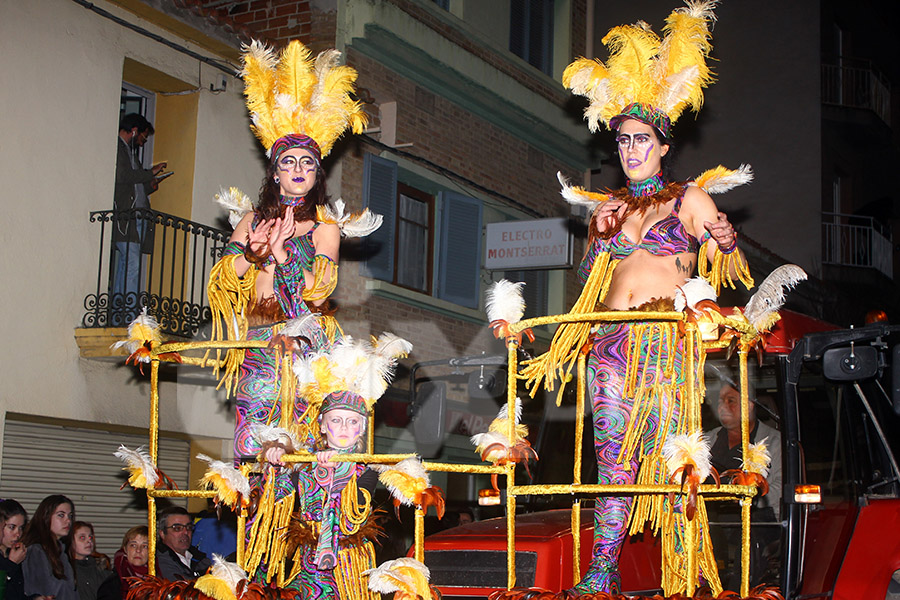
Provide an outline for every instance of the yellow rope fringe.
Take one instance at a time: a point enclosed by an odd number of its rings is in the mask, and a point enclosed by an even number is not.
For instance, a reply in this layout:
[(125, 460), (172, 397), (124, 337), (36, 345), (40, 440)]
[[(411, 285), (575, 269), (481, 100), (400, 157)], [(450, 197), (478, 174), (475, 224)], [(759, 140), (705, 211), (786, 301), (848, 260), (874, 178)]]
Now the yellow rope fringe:
[[(234, 261), (240, 255), (230, 255), (223, 258), (211, 268), (207, 292), (211, 313), (212, 326), (211, 341), (245, 340), (248, 329), (247, 311), (255, 296), (257, 270), (252, 266), (242, 278), (237, 276), (234, 267)], [(219, 363), (221, 351), (216, 349), (216, 363), (214, 367), (214, 376), (219, 376), (220, 367), (223, 372), (217, 388), (224, 386), (227, 398), (237, 389), (239, 369), (243, 361), (244, 349), (228, 349), (223, 367)], [(204, 356), (204, 361), (209, 358), (209, 349)]]
[(314, 282), (312, 286), (304, 289), (302, 293), (302, 298), (308, 302), (313, 302), (323, 300), (329, 297), (336, 287), (338, 279), (338, 265), (328, 256), (322, 254), (318, 254), (314, 256), (313, 271)]
[[(732, 289), (736, 289), (731, 273), (733, 271), (749, 291), (754, 285), (754, 281), (750, 273), (748, 264), (741, 254), (736, 250), (729, 254), (722, 253), (714, 240), (709, 239), (701, 246), (698, 256), (698, 271), (700, 276), (708, 281), (718, 295), (725, 284)], [(710, 243), (714, 244), (714, 256), (711, 266), (708, 260), (708, 251)]]
[[(662, 528), (662, 586), (665, 595), (684, 594), (691, 594), (701, 572), (712, 590), (713, 596), (718, 596), (722, 591), (722, 585), (718, 575), (718, 570), (709, 536), (708, 517), (703, 497), (698, 497), (697, 508), (693, 521), (688, 522), (683, 512), (675, 512), (672, 505), (666, 501), (665, 524)], [(699, 559), (690, 561), (690, 554)], [(687, 589), (689, 579), (691, 583), (691, 589)], [(681, 551), (677, 551), (680, 539)], [(687, 573), (689, 565), (691, 572)]]
[[(519, 378), (525, 380), (532, 396), (536, 393), (538, 387), (543, 380), (546, 391), (554, 391), (554, 379), (560, 378), (560, 393), (557, 398), (557, 406), (561, 401), (561, 394), (565, 384), (569, 380), (579, 352), (590, 336), (592, 324), (588, 321), (561, 324), (555, 334), (548, 351), (538, 357), (524, 362)], [(614, 270), (619, 261), (610, 259), (609, 253), (604, 252), (597, 255), (581, 294), (569, 314), (583, 314), (595, 311), (598, 302), (602, 301), (608, 292)]]
[(266, 583), (271, 582), (274, 577), (280, 588), (284, 582), (285, 535), (294, 507), (294, 494), (289, 495), (277, 501), (274, 500), (274, 485), (273, 468), (270, 467), (259, 506), (259, 510), (250, 531), (248, 546), (245, 550), (245, 563), (243, 567), (250, 575), (255, 574), (261, 563), (266, 565)]
[[(354, 474), (344, 489), (341, 493), (340, 505), (341, 517), (339, 524), (341, 532), (345, 535), (350, 535), (356, 533), (362, 524), (366, 522), (370, 512), (371, 493), (367, 490), (358, 488), (356, 475)], [(358, 500), (358, 493), (361, 491), (364, 499), (361, 505)]]

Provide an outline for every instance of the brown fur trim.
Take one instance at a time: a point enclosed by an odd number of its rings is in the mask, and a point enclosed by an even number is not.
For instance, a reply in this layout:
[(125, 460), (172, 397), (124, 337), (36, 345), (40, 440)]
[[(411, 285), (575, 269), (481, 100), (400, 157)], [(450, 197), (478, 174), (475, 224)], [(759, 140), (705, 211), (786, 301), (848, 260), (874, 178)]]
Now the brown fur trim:
[(609, 239), (618, 233), (621, 229), (621, 224), (633, 213), (643, 214), (649, 209), (666, 203), (683, 195), (687, 184), (674, 182), (669, 184), (657, 193), (649, 196), (635, 197), (629, 194), (627, 188), (622, 188), (608, 193), (611, 200), (624, 201), (627, 207), (623, 216), (614, 227), (602, 233), (597, 229), (596, 220), (592, 218), (589, 227), (589, 243), (597, 239)]
[[(291, 518), (286, 537), (286, 544), (288, 555), (292, 555), (299, 546), (315, 546), (318, 542), (317, 524), (304, 520), (297, 511)], [(387, 515), (382, 509), (376, 509), (369, 516), (366, 521), (357, 532), (349, 536), (339, 538), (339, 547), (344, 548), (362, 545), (366, 541), (375, 542), (386, 535), (381, 524)]]
[(275, 296), (265, 298), (257, 299), (250, 308), (248, 318), (248, 322), (251, 327), (270, 324), (285, 320), (286, 318), (280, 304)]

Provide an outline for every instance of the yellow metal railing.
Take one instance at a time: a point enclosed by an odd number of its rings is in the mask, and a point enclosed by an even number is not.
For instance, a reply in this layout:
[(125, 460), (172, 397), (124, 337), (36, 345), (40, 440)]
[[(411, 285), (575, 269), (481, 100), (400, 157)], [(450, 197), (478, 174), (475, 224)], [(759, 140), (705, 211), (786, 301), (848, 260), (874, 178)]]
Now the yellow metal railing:
[[(612, 485), (582, 484), (581, 478), (583, 429), (585, 412), (585, 357), (582, 353), (577, 359), (577, 388), (573, 476), (571, 484), (515, 485), (515, 463), (494, 466), (429, 462), (424, 463), (425, 470), (473, 474), (493, 474), (506, 476), (506, 498), (508, 589), (515, 586), (515, 529), (516, 497), (523, 495), (574, 495), (571, 516), (574, 584), (580, 579), (580, 508), (583, 495), (614, 494), (634, 495), (684, 493), (681, 485)], [(517, 335), (527, 329), (542, 325), (581, 322), (667, 321), (680, 322), (689, 330), (697, 325), (686, 321), (684, 312), (666, 312), (616, 311), (539, 317), (510, 325), (507, 341), (508, 361), (508, 439), (515, 440), (515, 406), (518, 378)], [(220, 362), (208, 357), (209, 351), (237, 348), (265, 348), (266, 341), (214, 342), (179, 342), (163, 344), (151, 351), (150, 455), (154, 465), (158, 464), (159, 400), (159, 364), (172, 360), (172, 353), (179, 353), (181, 363), (205, 367), (221, 366)], [(714, 500), (738, 500), (742, 509), (741, 595), (749, 594), (750, 503), (757, 490), (753, 485), (699, 485), (698, 495)], [(738, 318), (722, 318), (720, 324), (730, 328), (739, 338), (739, 352), (742, 414), (742, 452), (747, 455), (749, 434), (746, 360), (749, 348), (759, 339), (759, 333)], [(156, 497), (214, 497), (216, 492), (201, 490), (164, 490), (150, 488), (148, 492), (149, 556), (149, 572), (155, 575), (156, 521)], [(333, 461), (394, 464), (415, 454), (373, 454), (374, 438), (369, 426), (368, 452), (335, 456)], [(424, 560), (424, 511), (418, 505), (415, 510), (415, 559)], [(243, 564), (246, 511), (238, 516), (237, 561)], [(690, 394), (694, 401), (685, 406), (689, 423), (697, 429), (700, 423), (699, 399)], [(284, 462), (314, 462), (315, 454), (301, 453), (283, 456)], [(696, 549), (692, 547), (693, 536), (687, 536), (688, 573), (696, 560)], [(693, 366), (689, 362), (686, 369), (689, 389), (695, 388)], [(703, 343), (701, 358), (708, 349), (725, 346), (725, 342)], [(184, 351), (203, 350), (204, 357), (183, 356)], [(693, 592), (694, 583), (688, 578), (688, 594)], [(693, 352), (685, 352), (687, 360), (693, 362)]]

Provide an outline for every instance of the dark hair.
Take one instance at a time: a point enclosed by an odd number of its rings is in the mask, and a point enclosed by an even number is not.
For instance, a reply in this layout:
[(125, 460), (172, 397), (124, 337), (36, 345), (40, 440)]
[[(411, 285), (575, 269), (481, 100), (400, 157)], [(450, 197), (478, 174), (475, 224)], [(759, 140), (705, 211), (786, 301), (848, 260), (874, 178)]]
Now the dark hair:
[(119, 131), (129, 131), (132, 129), (137, 128), (139, 133), (149, 132), (147, 134), (154, 134), (155, 130), (152, 124), (143, 116), (137, 113), (130, 113), (122, 117), (119, 124)]
[[(75, 556), (74, 543), (74, 538), (77, 531), (83, 528), (89, 529), (93, 538), (95, 535), (92, 523), (81, 521), (75, 521), (66, 540), (67, 554), (69, 560), (73, 567), (73, 572), (76, 578), (76, 588), (77, 586), (77, 570), (75, 567), (75, 561), (79, 559)], [(102, 553), (96, 552), (96, 542), (95, 547), (89, 556), (95, 559), (100, 567), (105, 570), (110, 570), (110, 561), (108, 556)]]
[(74, 521), (74, 504), (67, 496), (57, 494), (45, 497), (35, 511), (32, 519), (29, 523), (24, 535), (23, 542), (26, 546), (40, 545), (47, 557), (54, 577), (58, 579), (65, 579), (65, 572), (61, 557), (59, 541), (52, 532), (50, 526), (51, 518), (58, 507), (64, 504), (69, 504), (72, 508)]
[(0, 500), (0, 528), (2, 528), (10, 518), (19, 515), (23, 516), (27, 523), (27, 513), (20, 503), (12, 499)]
[(157, 535), (159, 536), (163, 530), (168, 526), (168, 518), (171, 516), (178, 515), (190, 517), (189, 512), (184, 508), (180, 506), (170, 506), (160, 511), (157, 517)]
[(122, 549), (124, 550), (128, 543), (139, 536), (142, 536), (149, 539), (149, 528), (145, 525), (133, 527), (126, 531), (123, 537), (122, 544)]
[[(274, 161), (270, 161), (267, 167), (265, 177), (262, 182), (259, 194), (259, 202), (255, 212), (258, 220), (270, 220), (280, 217), (283, 213), (285, 207), (281, 205), (281, 193), (279, 184), (273, 180), (278, 166)], [(305, 197), (305, 202), (295, 208), (294, 217), (295, 222), (316, 221), (316, 210), (318, 206), (326, 205), (329, 199), (326, 193), (325, 182), (325, 171), (319, 166), (316, 170), (316, 180), (312, 188)]]

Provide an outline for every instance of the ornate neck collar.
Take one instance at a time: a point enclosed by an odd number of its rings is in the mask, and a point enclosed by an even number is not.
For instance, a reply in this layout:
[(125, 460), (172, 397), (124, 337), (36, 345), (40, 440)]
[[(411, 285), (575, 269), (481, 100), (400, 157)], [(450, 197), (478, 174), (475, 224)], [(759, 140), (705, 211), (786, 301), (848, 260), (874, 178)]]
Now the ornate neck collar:
[(663, 176), (661, 171), (655, 175), (643, 181), (637, 182), (629, 180), (627, 183), (627, 188), (630, 195), (634, 197), (644, 197), (651, 196), (657, 193), (665, 187)]
[(302, 196), (298, 197), (296, 196), (292, 196), (280, 195), (280, 204), (286, 206), (291, 206), (295, 207), (303, 204), (306, 198)]

